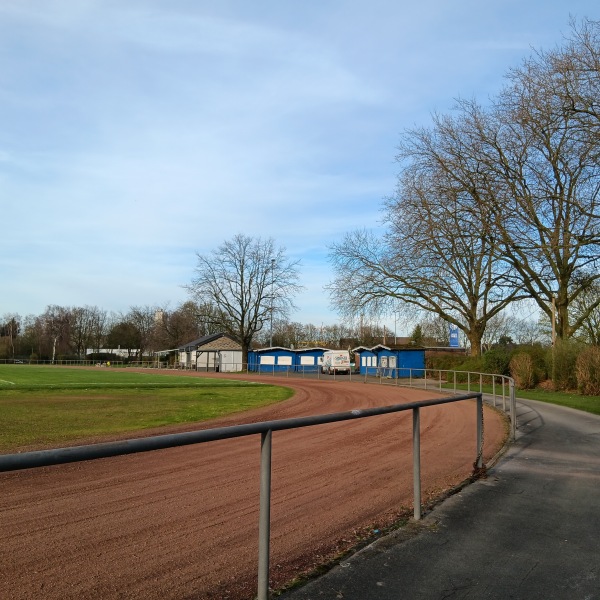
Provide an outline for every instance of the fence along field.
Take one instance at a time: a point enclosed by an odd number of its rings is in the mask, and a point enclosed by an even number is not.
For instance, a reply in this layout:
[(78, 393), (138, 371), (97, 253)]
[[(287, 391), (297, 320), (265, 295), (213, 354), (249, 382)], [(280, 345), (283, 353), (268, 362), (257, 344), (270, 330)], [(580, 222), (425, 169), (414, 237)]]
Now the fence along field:
[[(7, 518), (4, 540), (7, 562), (0, 569), (0, 595), (11, 600), (24, 600), (42, 592), (50, 600), (81, 597), (224, 598), (239, 600), (255, 597), (258, 447), (256, 439), (240, 438), (225, 445), (220, 442), (105, 461), (91, 461), (71, 467), (21, 471), (1, 475), (5, 493), (0, 508)], [(396, 414), (354, 421), (343, 427), (333, 424), (275, 434), (272, 577), (275, 588), (314, 565), (315, 556), (326, 557), (353, 543), (354, 535), (394, 521), (410, 500), (410, 420)], [(422, 455), (427, 471), (425, 495), (436, 494), (470, 474), (475, 448), (475, 405), (462, 402), (449, 409), (434, 406), (427, 410), (421, 427), (426, 432)], [(278, 418), (303, 416), (311, 410), (321, 413), (324, 406), (334, 412), (381, 406), (431, 397), (429, 392), (385, 386), (366, 386), (343, 382), (332, 385), (317, 381), (299, 380), (288, 383), (301, 392), (284, 404), (258, 409), (263, 415), (279, 412)], [(487, 416), (485, 461), (495, 453), (504, 436), (502, 420)], [(49, 555), (40, 544), (39, 533), (56, 550)], [(218, 422), (238, 421), (234, 414)]]
[(222, 379), (190, 378), (171, 375), (144, 374), (100, 369), (63, 368), (25, 365), (0, 365), (0, 453), (37, 449), (119, 436), (129, 433), (172, 425), (200, 422), (285, 400), (293, 394), (290, 389), (261, 383)]

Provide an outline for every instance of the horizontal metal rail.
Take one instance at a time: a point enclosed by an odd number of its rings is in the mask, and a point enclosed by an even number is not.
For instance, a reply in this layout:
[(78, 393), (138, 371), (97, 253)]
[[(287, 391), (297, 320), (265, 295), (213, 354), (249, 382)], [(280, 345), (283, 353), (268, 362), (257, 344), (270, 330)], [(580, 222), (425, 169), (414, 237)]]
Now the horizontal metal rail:
[(0, 455), (0, 472), (34, 468), (112, 457), (259, 434), (261, 438), (258, 577), (258, 600), (268, 600), (269, 595), (270, 511), (271, 489), (271, 458), (272, 432), (345, 421), (406, 411), (413, 411), (413, 481), (414, 515), (415, 520), (421, 519), (420, 437), (420, 410), (427, 407), (452, 403), (465, 400), (476, 400), (476, 416), (477, 422), (475, 466), (482, 469), (483, 441), (483, 402), (481, 393), (469, 393), (443, 398), (438, 398), (409, 403), (312, 416), (260, 422), (219, 428), (88, 445), (4, 455)]
[[(330, 380), (376, 382), (383, 384), (425, 389), (437, 389), (441, 391), (448, 391), (452, 389), (455, 394), (460, 390), (461, 383), (467, 385), (466, 393), (477, 390), (496, 408), (500, 403), (504, 412), (508, 412), (510, 419), (510, 433), (511, 441), (515, 440), (518, 426), (516, 409), (515, 382), (511, 377), (504, 375), (476, 372), (448, 370), (420, 367), (401, 367), (363, 366), (358, 370), (352, 370), (347, 374), (323, 375), (320, 365), (297, 365), (253, 364), (233, 362), (219, 364), (221, 373), (247, 373), (259, 375), (295, 377), (315, 377)], [(122, 367), (176, 370), (197, 370), (195, 365), (169, 364), (157, 361), (124, 363), (111, 361), (109, 366)], [(94, 361), (53, 361), (56, 366), (68, 365), (91, 366), (98, 363)], [(31, 364), (51, 364), (51, 361), (27, 361)], [(214, 368), (199, 369), (204, 372), (217, 372)], [(491, 392), (483, 392), (484, 384), (491, 388)], [(11, 359), (0, 359), (0, 365), (4, 362), (15, 362)], [(99, 366), (106, 366), (105, 362)], [(499, 385), (500, 392), (496, 391)]]
[[(375, 382), (384, 385), (390, 385), (454, 393), (465, 392), (459, 386), (466, 386), (466, 393), (477, 391), (483, 394), (489, 403), (495, 407), (501, 406), (503, 411), (509, 414), (511, 442), (515, 440), (518, 425), (516, 407), (515, 384), (514, 379), (505, 375), (477, 372), (448, 370), (419, 367), (383, 367), (377, 366), (361, 367), (362, 372), (352, 371), (346, 375), (323, 375), (319, 366), (249, 365), (248, 373), (260, 375), (291, 377), (315, 377), (330, 381), (358, 381), (366, 383)], [(492, 389), (488, 392), (484, 392), (484, 386)]]

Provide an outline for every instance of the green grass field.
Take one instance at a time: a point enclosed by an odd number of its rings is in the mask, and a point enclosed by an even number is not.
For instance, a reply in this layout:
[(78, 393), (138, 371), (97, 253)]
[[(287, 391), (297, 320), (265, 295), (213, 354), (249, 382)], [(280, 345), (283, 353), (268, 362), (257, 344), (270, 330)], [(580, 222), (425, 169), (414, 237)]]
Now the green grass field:
[(110, 435), (118, 435), (155, 427), (186, 423), (195, 423), (281, 401), (290, 397), (293, 392), (288, 388), (235, 380), (186, 377), (175, 375), (145, 374), (99, 369), (62, 368), (53, 366), (0, 365), (0, 453), (62, 446)]
[[(517, 398), (530, 399), (572, 408), (594, 414), (600, 415), (600, 396), (586, 396), (574, 393), (536, 389), (530, 390), (523, 390), (517, 389), (515, 393)], [(481, 389), (483, 393), (491, 394), (493, 390), (492, 385), (483, 385)], [(470, 391), (475, 392), (479, 392), (479, 383), (475, 381), (470, 384)], [(455, 389), (468, 391), (468, 386), (465, 384), (457, 384)], [(501, 385), (497, 385), (495, 390), (497, 395), (501, 398), (502, 390)], [(453, 384), (443, 384), (442, 388), (450, 389), (454, 387)], [(508, 388), (505, 386), (505, 393), (508, 399)]]

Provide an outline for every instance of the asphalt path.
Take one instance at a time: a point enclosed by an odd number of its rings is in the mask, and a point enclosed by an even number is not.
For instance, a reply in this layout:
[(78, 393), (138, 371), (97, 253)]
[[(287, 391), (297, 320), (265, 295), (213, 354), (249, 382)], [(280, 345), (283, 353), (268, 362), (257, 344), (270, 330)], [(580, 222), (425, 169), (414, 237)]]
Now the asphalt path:
[(484, 478), (447, 499), (424, 518), (378, 540), (319, 578), (281, 596), (281, 600), (411, 600), (460, 599), (600, 600), (600, 416), (528, 400), (518, 402), (518, 432), (516, 441)]

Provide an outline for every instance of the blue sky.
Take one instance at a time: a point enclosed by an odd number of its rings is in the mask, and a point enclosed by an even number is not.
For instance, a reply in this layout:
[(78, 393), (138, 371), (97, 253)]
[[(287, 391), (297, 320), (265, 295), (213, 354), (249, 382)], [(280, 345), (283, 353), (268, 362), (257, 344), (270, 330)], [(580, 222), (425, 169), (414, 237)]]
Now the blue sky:
[(327, 248), (352, 229), (380, 227), (382, 200), (393, 192), (397, 170), (394, 158), (402, 130), (429, 123), (432, 112), (449, 112), (456, 97), (474, 97), (483, 103), (501, 89), (507, 71), (536, 49), (551, 49), (569, 32), (569, 17), (600, 19), (596, 1), (414, 1), (346, 0), (314, 1), (92, 0), (0, 0), (0, 313), (41, 314), (47, 305), (96, 306), (109, 311), (126, 311), (132, 305), (177, 305), (189, 298), (183, 287), (192, 279), (197, 253), (206, 254), (237, 233), (272, 238), (300, 262), (304, 293), (298, 297), (294, 321), (331, 324), (339, 320), (322, 288), (331, 279)]

